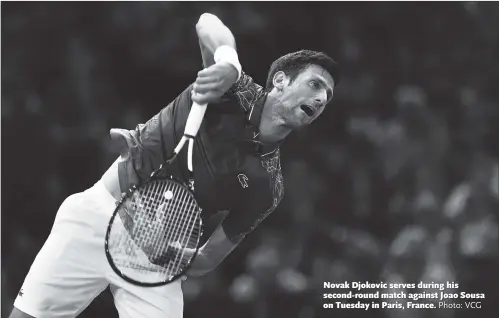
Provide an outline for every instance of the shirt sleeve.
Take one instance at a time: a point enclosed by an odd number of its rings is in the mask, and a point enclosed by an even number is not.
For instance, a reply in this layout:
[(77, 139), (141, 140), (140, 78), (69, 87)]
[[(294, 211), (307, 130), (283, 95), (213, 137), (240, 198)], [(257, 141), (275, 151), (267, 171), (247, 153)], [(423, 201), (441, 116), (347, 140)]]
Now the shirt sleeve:
[(192, 88), (192, 85), (185, 90), (173, 101), (144, 124), (138, 124), (134, 130), (122, 130), (121, 134), (126, 140), (127, 149), (120, 149), (120, 153), (127, 153), (126, 159), (120, 162), (119, 167), (120, 187), (123, 192), (130, 187), (148, 178), (152, 172), (159, 168), (172, 154), (177, 142), (181, 137), (192, 103), (190, 96)]
[(209, 106), (208, 111), (217, 112), (239, 112), (248, 113), (257, 100), (262, 96), (264, 92), (263, 87), (258, 84), (248, 75), (242, 70), (241, 76), (237, 82), (221, 97), (220, 101)]

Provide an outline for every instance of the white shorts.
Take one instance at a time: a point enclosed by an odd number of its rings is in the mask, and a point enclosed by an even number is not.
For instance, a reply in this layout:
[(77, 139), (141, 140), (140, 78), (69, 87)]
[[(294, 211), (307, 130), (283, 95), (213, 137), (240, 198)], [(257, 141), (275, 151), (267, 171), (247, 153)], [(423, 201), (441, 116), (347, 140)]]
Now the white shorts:
[(104, 250), (105, 234), (108, 222), (115, 208), (115, 200), (104, 186), (103, 182), (99, 181), (90, 189), (70, 196), (63, 202), (58, 211), (50, 235), (35, 259), (15, 301), (14, 306), (23, 312), (37, 318), (54, 317), (75, 317), (80, 313), (109, 285), (114, 297), (115, 305), (121, 318), (129, 317), (133, 318), (146, 317), (150, 318), (161, 317), (179, 318), (183, 316), (183, 297), (180, 280), (160, 287), (139, 287), (126, 282), (115, 274), (107, 262)]

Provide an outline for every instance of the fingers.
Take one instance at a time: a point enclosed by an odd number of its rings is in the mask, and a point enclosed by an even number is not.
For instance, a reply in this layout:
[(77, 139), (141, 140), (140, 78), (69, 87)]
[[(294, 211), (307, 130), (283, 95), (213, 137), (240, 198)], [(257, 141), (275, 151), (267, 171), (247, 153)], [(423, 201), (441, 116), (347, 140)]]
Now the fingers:
[(222, 63), (216, 63), (218, 64), (211, 65), (211, 66), (200, 71), (197, 73), (198, 78), (206, 78), (208, 77), (213, 79), (211, 80), (220, 80), (220, 77), (225, 73), (227, 69), (227, 65), (223, 65)]
[(196, 83), (199, 84), (203, 84), (210, 83), (214, 82), (213, 78), (209, 77), (205, 76), (207, 77), (197, 77), (196, 79)]
[(204, 94), (195, 93), (193, 90), (193, 93), (191, 97), (192, 101), (195, 102), (200, 105), (207, 104), (214, 101), (214, 100), (218, 99), (220, 94), (214, 91), (210, 91)]
[(210, 69), (212, 66), (209, 67), (204, 69), (198, 72), (197, 75), (199, 77), (205, 77), (209, 76), (210, 72), (211, 73)]
[(210, 91), (219, 91), (220, 85), (218, 82), (202, 84), (198, 84), (197, 81), (193, 86), (193, 91), (195, 91), (195, 93), (201, 94), (205, 94)]
[(208, 104), (217, 100), (234, 84), (237, 79), (237, 70), (231, 65), (227, 63), (217, 63), (199, 72), (193, 87), (192, 100), (199, 104)]
[(198, 93), (204, 94), (211, 90), (218, 90), (222, 83), (222, 79), (220, 75), (217, 71), (209, 68), (199, 72), (195, 82), (192, 88)]

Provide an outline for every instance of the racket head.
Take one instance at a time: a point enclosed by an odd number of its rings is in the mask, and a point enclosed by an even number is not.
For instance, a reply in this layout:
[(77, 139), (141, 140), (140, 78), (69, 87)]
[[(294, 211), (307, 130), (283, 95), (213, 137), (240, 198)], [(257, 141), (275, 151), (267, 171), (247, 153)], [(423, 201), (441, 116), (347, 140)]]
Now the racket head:
[(199, 243), (204, 230), (201, 215), (201, 209), (189, 187), (171, 178), (156, 177), (138, 187), (132, 187), (118, 203), (109, 222), (105, 239), (105, 253), (111, 267), (116, 274), (129, 283), (145, 287), (152, 287), (165, 285), (176, 280), (186, 272), (194, 260), (199, 249)]

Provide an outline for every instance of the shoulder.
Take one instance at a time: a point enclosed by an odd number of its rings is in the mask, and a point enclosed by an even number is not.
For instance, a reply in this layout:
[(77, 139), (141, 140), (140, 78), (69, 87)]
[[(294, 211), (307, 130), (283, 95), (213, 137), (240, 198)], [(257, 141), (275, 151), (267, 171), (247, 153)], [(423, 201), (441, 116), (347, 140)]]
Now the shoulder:
[(227, 92), (223, 97), (234, 100), (247, 112), (252, 106), (260, 97), (264, 95), (264, 91), (263, 87), (256, 83), (251, 76), (247, 75), (243, 70), (241, 76), (239, 79)]

